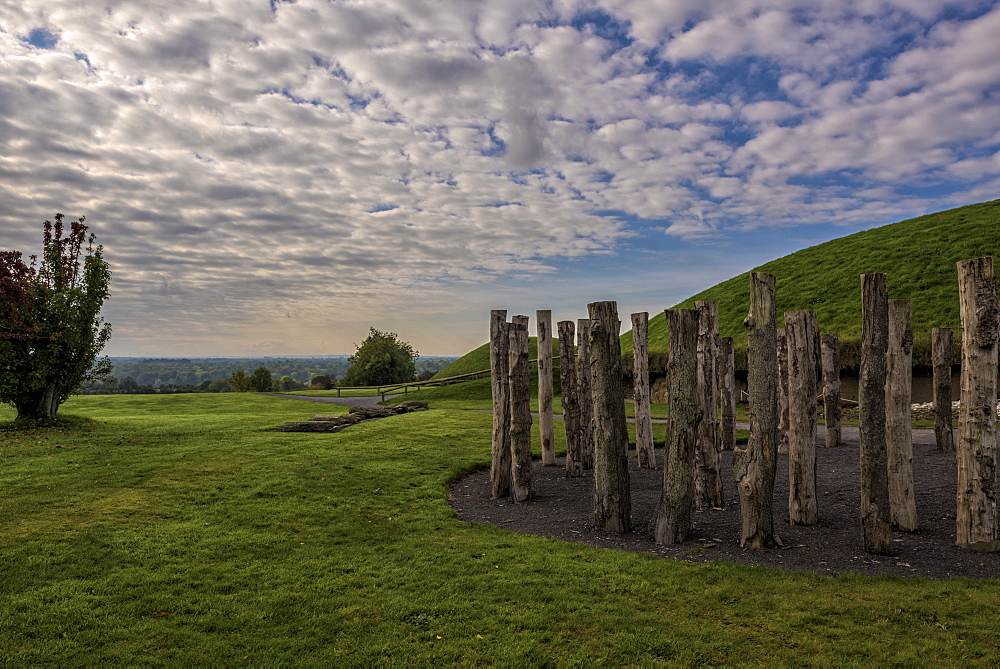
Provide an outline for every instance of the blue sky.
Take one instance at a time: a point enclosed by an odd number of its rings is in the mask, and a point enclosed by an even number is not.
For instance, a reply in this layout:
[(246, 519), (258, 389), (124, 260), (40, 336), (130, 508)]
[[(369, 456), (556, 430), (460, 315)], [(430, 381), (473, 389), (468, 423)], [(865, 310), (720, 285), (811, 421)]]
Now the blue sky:
[(489, 309), (506, 307), (511, 315), (550, 308), (556, 320), (583, 317), (589, 301), (617, 299), (623, 322), (632, 311), (659, 312), (694, 293), (773, 258), (852, 232), (967, 203), (995, 199), (1000, 189), (1000, 9), (995, 2), (919, 0), (493, 0), (369, 0), (365, 2), (119, 1), (101, 7), (65, 0), (29, 0), (4, 7), (0, 25), (0, 247), (36, 252), (41, 221), (57, 212), (87, 217), (115, 271), (106, 316), (114, 327), (111, 355), (349, 354), (371, 326), (396, 332), (425, 355), (461, 354), (486, 340)]

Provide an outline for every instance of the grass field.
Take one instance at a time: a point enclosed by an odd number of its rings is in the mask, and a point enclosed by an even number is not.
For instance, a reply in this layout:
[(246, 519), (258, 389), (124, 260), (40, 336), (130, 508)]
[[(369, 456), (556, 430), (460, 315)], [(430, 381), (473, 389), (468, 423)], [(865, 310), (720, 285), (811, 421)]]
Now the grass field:
[(64, 421), (56, 427), (18, 430), (9, 423), (13, 412), (0, 407), (0, 655), (9, 665), (236, 664), (387, 665), (547, 665), (766, 664), (826, 666), (846, 664), (986, 666), (1000, 653), (995, 617), (1000, 581), (933, 581), (847, 575), (834, 578), (725, 564), (701, 566), (556, 541), (460, 522), (447, 503), (447, 484), (461, 473), (488, 464), (490, 415), (451, 407), (364, 423), (334, 435), (275, 433), (272, 427), (316, 412), (311, 403), (244, 394), (73, 397), (63, 408)]

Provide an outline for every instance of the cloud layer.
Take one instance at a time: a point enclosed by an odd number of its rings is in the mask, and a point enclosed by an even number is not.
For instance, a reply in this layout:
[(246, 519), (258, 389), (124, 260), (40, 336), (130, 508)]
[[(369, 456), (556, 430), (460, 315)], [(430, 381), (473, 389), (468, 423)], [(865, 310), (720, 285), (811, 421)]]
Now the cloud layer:
[[(115, 324), (117, 353), (242, 353), (260, 341), (285, 341), (292, 352), (348, 352), (371, 324), (403, 325), (488, 310), (505, 290), (559, 272), (570, 263), (622, 253), (638, 235), (657, 253), (698, 241), (702, 250), (744, 231), (803, 225), (870, 225), (997, 195), (1000, 184), (1000, 66), (996, 48), (1000, 11), (992, 3), (885, 0), (518, 1), (214, 2), (107, 2), (100, 6), (60, 0), (30, 1), (4, 10), (0, 30), (0, 247), (33, 250), (39, 221), (57, 212), (88, 216), (116, 272), (108, 318)], [(483, 339), (478, 323), (449, 339), (422, 325), (416, 339), (426, 353), (462, 352)]]

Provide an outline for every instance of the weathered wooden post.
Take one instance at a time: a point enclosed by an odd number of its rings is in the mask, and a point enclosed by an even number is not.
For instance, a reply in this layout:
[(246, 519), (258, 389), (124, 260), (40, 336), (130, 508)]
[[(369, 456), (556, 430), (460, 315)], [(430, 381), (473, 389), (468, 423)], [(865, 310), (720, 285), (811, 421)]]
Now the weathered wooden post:
[(511, 493), (511, 454), (509, 438), (510, 420), (509, 347), (509, 328), (506, 322), (506, 310), (492, 310), (490, 320), (490, 352), (493, 412), (492, 444), (491, 453), (491, 469), (492, 497), (496, 499), (509, 497)]
[(721, 450), (730, 451), (735, 450), (736, 440), (736, 405), (734, 340), (730, 337), (720, 338), (719, 357), (719, 365), (721, 417)]
[(932, 328), (933, 401), (933, 410), (935, 418), (935, 437), (938, 450), (948, 452), (956, 450), (952, 425), (952, 376), (951, 371), (952, 361), (953, 331), (949, 328)]
[(600, 531), (622, 533), (631, 530), (631, 500), (627, 457), (628, 435), (624, 404), (624, 394), (619, 336), (620, 324), (615, 301), (589, 303), (588, 308), (591, 324), (590, 349), (594, 428), (595, 525)]
[(786, 329), (780, 327), (777, 331), (778, 381), (778, 409), (779, 413), (778, 434), (778, 453), (788, 453), (788, 446), (789, 408), (788, 403), (787, 348)]
[(888, 303), (885, 273), (869, 273), (861, 275), (862, 287), (862, 337), (859, 388), (861, 499), (860, 508), (865, 551), (875, 554), (887, 554), (890, 546), (890, 512), (887, 467), (885, 385), (886, 377), (886, 358), (888, 335)]
[(788, 374), (789, 440), (788, 466), (789, 488), (788, 506), (790, 523), (794, 525), (814, 525), (818, 519), (818, 507), (816, 481), (816, 441), (818, 380), (816, 366), (819, 344), (819, 331), (816, 311), (792, 311), (784, 313), (788, 354), (787, 369)]
[(566, 444), (565, 472), (567, 477), (580, 477), (583, 473), (581, 446), (580, 408), (574, 347), (575, 331), (574, 321), (561, 321), (557, 323), (559, 343), (561, 392)]
[(777, 391), (778, 387), (775, 282), (774, 275), (757, 272), (750, 272), (750, 311), (744, 324), (748, 329), (748, 384), (750, 423), (750, 435), (747, 447), (734, 449), (732, 467), (740, 499), (741, 528), (740, 533), (740, 547), (758, 549), (775, 548), (781, 543), (774, 531), (773, 506), (778, 437), (778, 410)]
[(997, 500), (996, 424), (998, 339), (1000, 308), (998, 303), (993, 257), (959, 261), (958, 272), (962, 334), (961, 389), (958, 438), (956, 446), (957, 476), (956, 543), (960, 546), (998, 549)]
[(886, 433), (890, 506), (890, 518), (892, 526), (904, 531), (911, 532), (917, 530), (917, 519), (912, 466), (912, 436), (910, 416), (911, 412), (912, 358), (913, 335), (912, 330), (912, 300), (889, 300), (889, 314), (886, 393)]
[(694, 507), (695, 454), (701, 417), (701, 399), (697, 392), (697, 346), (700, 311), (696, 309), (673, 309), (666, 312), (670, 337), (670, 347), (668, 357), (668, 402), (670, 408), (664, 458), (664, 472), (661, 496), (654, 521), (654, 541), (659, 544), (671, 544), (683, 542), (690, 532)]
[(838, 334), (828, 334), (821, 337), (822, 376), (825, 426), (825, 447), (829, 448), (841, 446), (841, 393), (840, 370), (839, 341)]
[(653, 441), (651, 417), (648, 363), (648, 312), (631, 313), (634, 352), (633, 361), (635, 421), (636, 427), (637, 467), (641, 469), (656, 469), (656, 464)]
[(719, 430), (716, 367), (718, 330), (718, 301), (699, 301), (694, 304), (700, 311), (697, 351), (698, 369), (698, 393), (701, 403), (702, 418), (699, 427), (696, 455), (695, 498), (696, 508), (720, 508), (724, 506), (719, 444)]
[(593, 397), (591, 384), (590, 349), (591, 323), (589, 319), (578, 319), (577, 326), (578, 351), (577, 368), (577, 379), (579, 395), (580, 413), (581, 456), (584, 470), (591, 470), (594, 466), (594, 450)]
[(536, 310), (537, 345), (538, 399), (540, 440), (543, 466), (555, 466), (554, 430), (553, 425), (553, 369), (552, 346), (552, 327), (551, 310)]
[(511, 496), (515, 502), (525, 502), (534, 496), (532, 476), (531, 445), (531, 429), (532, 421), (529, 396), (528, 316), (514, 316), (510, 325), (509, 360), (510, 396), (511, 403), (510, 420), (510, 441), (512, 468)]

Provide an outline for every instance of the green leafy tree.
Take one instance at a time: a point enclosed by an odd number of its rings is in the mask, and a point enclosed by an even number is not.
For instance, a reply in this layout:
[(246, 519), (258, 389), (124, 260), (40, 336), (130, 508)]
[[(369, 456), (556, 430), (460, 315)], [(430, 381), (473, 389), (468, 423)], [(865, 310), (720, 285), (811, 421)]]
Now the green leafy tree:
[(249, 390), (253, 392), (273, 392), (276, 388), (276, 384), (271, 375), (270, 371), (265, 367), (257, 367), (249, 378)]
[(84, 384), (102, 378), (112, 371), (109, 358), (96, 359), (111, 336), (111, 327), (98, 315), (109, 294), (111, 272), (103, 256), (103, 247), (95, 244), (95, 235), (89, 234), (83, 218), (71, 223), (68, 233), (64, 227), (62, 214), (56, 214), (54, 223), (46, 220), (43, 225), (42, 257), (32, 256), (26, 265), (20, 251), (0, 251), (0, 401), (15, 406), (19, 419), (39, 421), (54, 419), (61, 404)]
[(327, 390), (334, 387), (334, 381), (330, 375), (316, 375), (311, 380), (309, 388), (315, 390)]
[(232, 372), (231, 376), (228, 382), (230, 390), (234, 392), (250, 392), (250, 378), (246, 376), (244, 370), (239, 369)]
[(407, 343), (400, 341), (395, 333), (381, 332), (372, 327), (368, 336), (357, 349), (356, 353), (349, 359), (351, 364), (342, 381), (343, 386), (370, 386), (413, 381), (415, 377), (415, 363), (418, 353)]
[(277, 382), (277, 389), (284, 392), (302, 390), (306, 388), (305, 384), (295, 379), (288, 375), (283, 375)]

